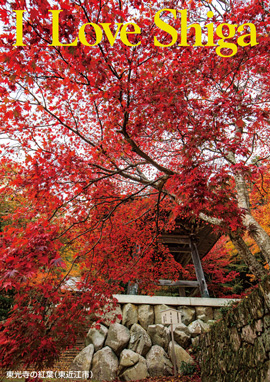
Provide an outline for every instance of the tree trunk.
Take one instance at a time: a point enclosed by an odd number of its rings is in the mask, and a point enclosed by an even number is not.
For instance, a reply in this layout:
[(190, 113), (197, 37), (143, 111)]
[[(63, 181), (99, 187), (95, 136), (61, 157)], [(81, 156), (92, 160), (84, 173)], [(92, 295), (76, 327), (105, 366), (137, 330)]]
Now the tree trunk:
[(236, 187), (238, 203), (238, 206), (242, 209), (243, 213), (242, 221), (247, 230), (250, 237), (252, 237), (257, 244), (261, 251), (265, 259), (270, 266), (270, 238), (269, 236), (262, 227), (251, 214), (249, 196), (245, 178), (242, 173), (236, 172), (234, 176)]
[(270, 238), (269, 236), (261, 226), (255, 219), (251, 214), (246, 214), (244, 218), (245, 224), (247, 228), (249, 236), (252, 237), (257, 244), (261, 251), (265, 259), (268, 263), (270, 266)]

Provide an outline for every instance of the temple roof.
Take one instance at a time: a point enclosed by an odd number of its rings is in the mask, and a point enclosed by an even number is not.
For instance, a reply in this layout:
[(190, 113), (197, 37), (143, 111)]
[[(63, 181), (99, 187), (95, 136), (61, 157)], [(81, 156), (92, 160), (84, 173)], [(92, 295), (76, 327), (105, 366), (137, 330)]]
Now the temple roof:
[(175, 228), (170, 232), (163, 232), (161, 236), (161, 242), (167, 246), (168, 246), (170, 253), (174, 256), (175, 260), (179, 263), (184, 267), (188, 264), (192, 262), (190, 244), (191, 239), (196, 243), (199, 254), (201, 259), (206, 256), (218, 240), (220, 237), (220, 235), (214, 232), (212, 226), (206, 223), (201, 220), (196, 220), (196, 222), (184, 219), (177, 219)]

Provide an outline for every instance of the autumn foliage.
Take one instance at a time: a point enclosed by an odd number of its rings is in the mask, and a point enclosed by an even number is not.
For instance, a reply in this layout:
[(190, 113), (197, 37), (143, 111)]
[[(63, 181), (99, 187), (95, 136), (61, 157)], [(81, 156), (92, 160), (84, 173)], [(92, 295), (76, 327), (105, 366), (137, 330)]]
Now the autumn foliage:
[[(214, 226), (217, 231), (230, 236), (242, 259), (259, 280), (265, 275), (265, 268), (254, 258), (244, 240), (246, 232), (257, 244), (266, 263), (270, 261), (270, 240), (264, 222), (258, 223), (258, 212), (250, 200), (251, 186), (264, 170), (263, 165), (269, 154), (269, 32), (270, 24), (269, 1), (218, 1), (218, 8), (210, 1), (169, 2), (132, 0), (128, 2), (115, 1), (12, 1), (0, 3), (0, 17), (5, 26), (1, 38), (0, 128), (4, 143), (1, 152), (1, 194), (9, 207), (2, 215), (0, 288), (16, 288), (16, 304), (1, 333), (1, 351), (2, 367), (12, 367), (22, 359), (27, 364), (50, 364), (61, 350), (72, 343), (85, 317), (103, 306), (114, 292), (121, 291), (125, 282), (139, 280), (145, 293), (151, 293), (159, 277), (175, 279), (181, 270), (158, 240), (161, 231), (173, 225), (176, 218), (201, 219)], [(216, 46), (196, 46), (194, 32), (190, 27), (187, 47), (174, 45), (163, 48), (154, 45), (154, 36), (168, 46), (172, 38), (153, 23), (155, 13), (162, 8), (187, 8), (189, 24), (196, 22), (204, 28), (209, 21), (205, 14), (211, 9), (214, 15), (211, 21), (215, 28), (224, 23), (242, 24), (251, 22), (256, 28), (258, 45), (250, 46), (248, 33), (234, 57), (225, 58), (216, 54)], [(86, 23), (123, 23), (133, 19), (141, 28), (141, 35), (129, 34), (133, 46), (125, 46), (118, 37), (113, 45), (105, 38), (93, 47), (79, 42), (77, 46), (51, 46), (52, 30), (51, 9), (62, 10), (59, 16), (59, 39), (69, 45), (77, 36), (79, 27)], [(15, 46), (15, 14), (12, 10), (26, 10), (23, 19), (23, 46)], [(63, 288), (70, 275), (80, 275), (80, 298)], [(163, 19), (179, 30), (180, 20), (164, 12)], [(90, 25), (85, 31), (88, 41), (93, 42), (96, 36)], [(216, 272), (218, 282), (225, 274)], [(229, 41), (236, 42), (239, 36), (232, 36)], [(230, 47), (221, 50), (230, 54)], [(16, 156), (17, 166), (12, 163)], [(219, 39), (215, 33), (214, 43)]]

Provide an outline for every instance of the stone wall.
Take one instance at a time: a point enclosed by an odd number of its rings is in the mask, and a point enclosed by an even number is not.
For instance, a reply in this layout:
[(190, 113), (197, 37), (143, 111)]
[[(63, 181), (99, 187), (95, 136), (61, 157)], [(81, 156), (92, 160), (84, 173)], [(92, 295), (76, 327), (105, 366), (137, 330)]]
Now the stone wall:
[(270, 382), (270, 282), (268, 278), (251, 295), (244, 299), (235, 307), (229, 309), (223, 319), (215, 324), (208, 333), (202, 335), (198, 341), (198, 359), (201, 367), (202, 377), (202, 382)]
[[(161, 312), (167, 309), (172, 308), (181, 312), (181, 323), (174, 328), (174, 333), (177, 373), (183, 373), (183, 365), (194, 365), (193, 359), (186, 350), (198, 341), (198, 336), (209, 331), (211, 325), (221, 316), (219, 309), (229, 300), (215, 299), (198, 299), (183, 298), (139, 296), (116, 296), (119, 302), (115, 310), (100, 317), (102, 322), (98, 328), (95, 323), (89, 329), (86, 339), (86, 346), (73, 361), (70, 370), (77, 371), (91, 371), (91, 377), (96, 380), (112, 380), (118, 377), (124, 381), (136, 380), (152, 376), (173, 375), (172, 352), (172, 343), (170, 326), (163, 325), (161, 321)], [(187, 305), (176, 305), (180, 302)], [(115, 323), (109, 324), (113, 318)], [(170, 306), (163, 303), (170, 302)], [(129, 301), (134, 303), (125, 303)]]

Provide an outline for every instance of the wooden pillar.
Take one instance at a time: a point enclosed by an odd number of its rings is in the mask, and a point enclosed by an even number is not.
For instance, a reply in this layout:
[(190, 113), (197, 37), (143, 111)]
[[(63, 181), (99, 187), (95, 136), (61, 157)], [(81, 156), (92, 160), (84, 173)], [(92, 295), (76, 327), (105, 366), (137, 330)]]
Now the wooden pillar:
[(186, 292), (184, 287), (179, 287), (179, 296), (182, 297), (186, 297)]
[(199, 289), (202, 297), (209, 297), (209, 293), (208, 291), (206, 282), (205, 277), (201, 263), (201, 262), (197, 247), (193, 237), (191, 235), (190, 240), (190, 246), (192, 258), (195, 269), (196, 275), (199, 285)]

